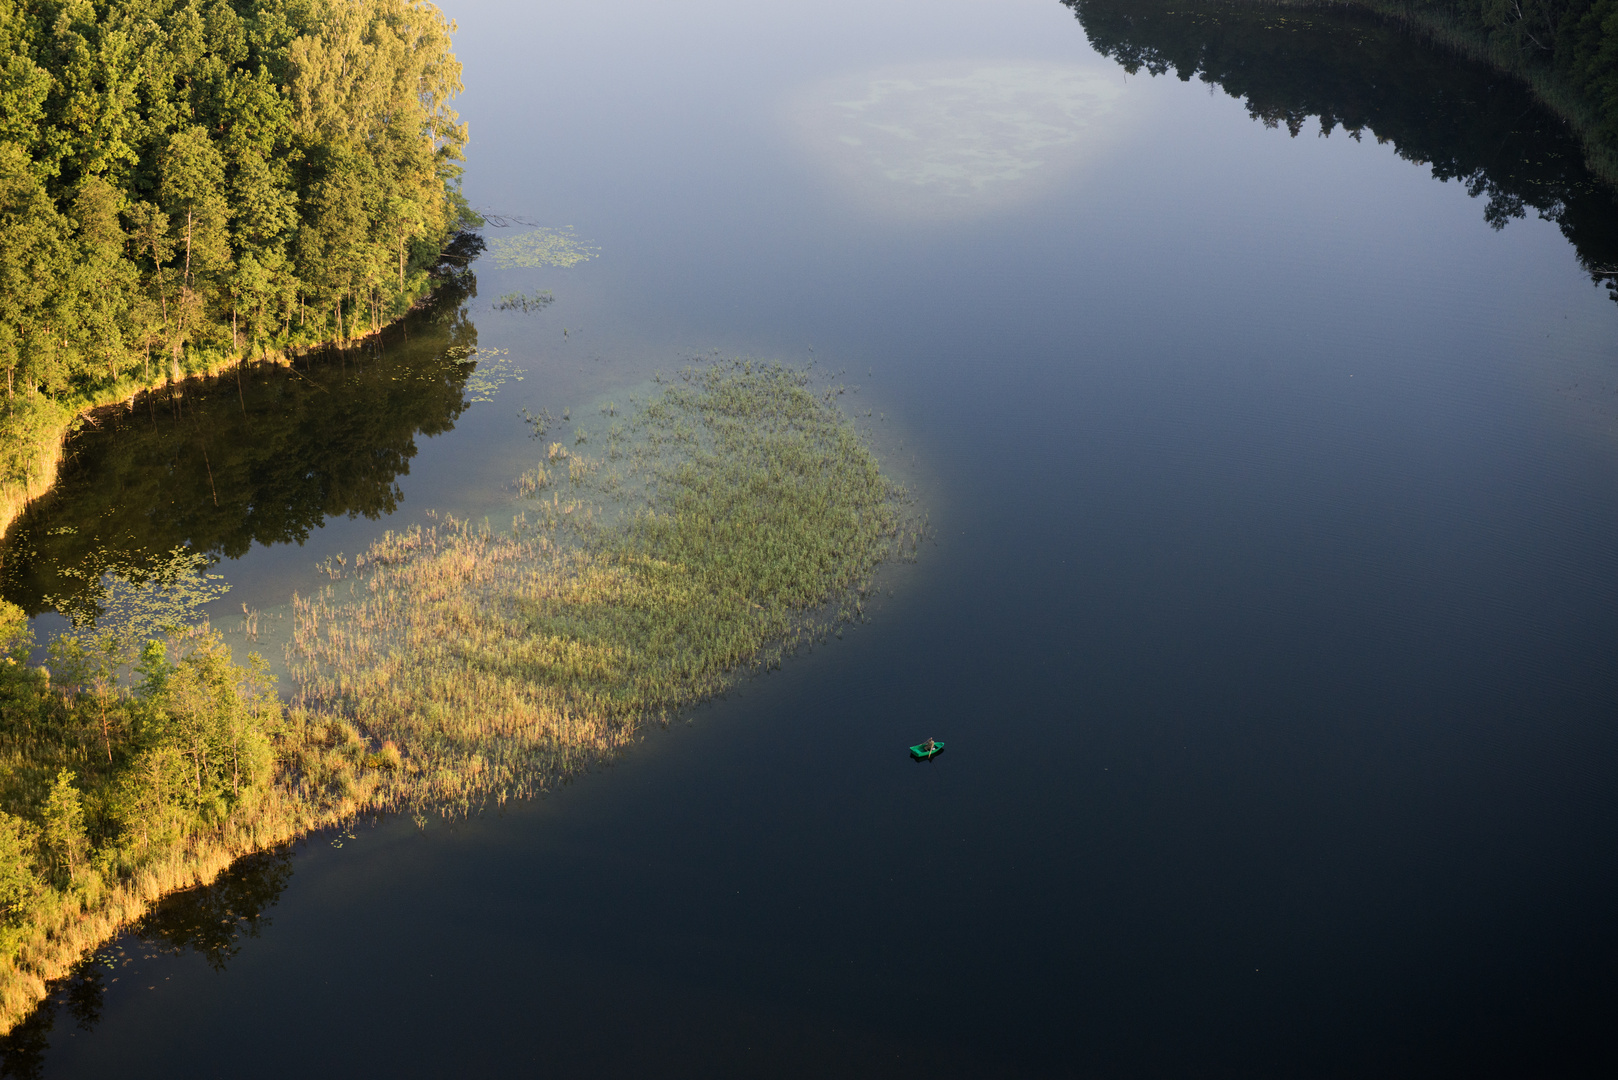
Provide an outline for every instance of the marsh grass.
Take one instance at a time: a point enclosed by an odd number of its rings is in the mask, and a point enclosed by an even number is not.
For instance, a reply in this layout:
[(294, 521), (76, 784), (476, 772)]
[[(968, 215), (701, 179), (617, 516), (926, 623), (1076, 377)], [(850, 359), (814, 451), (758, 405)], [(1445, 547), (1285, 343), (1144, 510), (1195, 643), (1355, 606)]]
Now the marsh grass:
[(557, 444), (517, 484), (529, 504), (505, 532), (453, 520), (382, 537), (356, 564), (355, 571), (296, 601), (288, 659), (298, 711), (352, 726), (366, 746), (393, 743), (402, 760), (387, 776), (388, 799), (411, 806), (461, 811), (483, 799), (525, 795), (626, 745), (640, 727), (721, 692), (742, 674), (777, 665), (795, 650), (861, 618), (875, 568), (885, 559), (914, 553), (920, 530), (905, 514), (905, 501), (828, 394), (812, 389), (807, 373), (773, 364), (733, 362), (690, 368), (624, 422), (615, 436), (620, 462), (612, 465)]
[[(690, 368), (613, 424), (614, 459), (603, 461), (556, 442), (518, 483), (525, 505), (506, 531), (448, 518), (379, 539), (363, 552), (324, 561), (319, 590), (293, 599), (286, 652), (294, 693), (284, 708), (269, 695), (262, 662), (232, 668), (222, 640), (206, 629), (173, 629), (180, 617), (216, 594), (203, 564), (179, 551), (139, 581), (105, 581), (98, 616), (124, 618), (132, 633), (167, 627), (217, 675), (219, 701), (249, 710), (266, 748), (267, 770), (217, 811), (121, 811), (126, 825), (99, 840), (92, 856), (57, 887), (40, 882), (0, 928), (0, 1034), (15, 1027), (79, 959), (147, 912), (162, 895), (211, 881), (237, 858), (364, 815), (405, 810), (419, 823), (535, 792), (607, 758), (633, 741), (642, 725), (669, 717), (862, 618), (878, 564), (915, 555), (923, 528), (836, 403), (841, 388), (815, 389), (805, 371), (738, 361)], [(0, 741), (0, 774), (40, 791), (7, 790), (7, 805), (35, 806), (58, 767), (75, 767), (93, 805), (121, 774), (143, 781), (140, 757), (99, 765), (111, 729), (94, 723), (97, 698), (19, 669), (12, 682), (62, 718), (60, 746), (39, 744), (36, 728)], [(244, 607), (241, 633), (258, 636), (258, 613)]]

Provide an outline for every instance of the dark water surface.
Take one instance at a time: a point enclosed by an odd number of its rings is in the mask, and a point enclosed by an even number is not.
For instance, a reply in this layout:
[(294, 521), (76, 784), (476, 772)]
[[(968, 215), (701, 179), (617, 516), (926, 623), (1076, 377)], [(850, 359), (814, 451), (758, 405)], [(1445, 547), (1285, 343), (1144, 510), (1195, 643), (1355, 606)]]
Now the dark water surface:
[[(207, 547), (236, 588), (220, 608), (275, 607), (318, 580), (312, 564), (426, 513), (510, 514), (508, 482), (535, 453), (521, 408), (605, 429), (599, 409), (695, 354), (762, 354), (844, 372), (887, 465), (916, 491), (937, 532), (917, 566), (896, 568), (874, 620), (649, 737), (616, 763), (535, 801), (454, 825), (390, 820), (254, 861), (219, 886), (182, 897), (75, 981), (12, 1044), (6, 1067), (35, 1075), (1578, 1076), (1618, 1070), (1618, 426), (1618, 308), (1599, 284), (1618, 264), (1618, 211), (1559, 126), (1508, 82), (1362, 15), (1124, 2), (505, 4), (452, 1), (472, 135), (466, 189), (474, 205), (575, 231), (602, 254), (571, 269), (473, 269), (477, 280), (380, 351), (232, 379), (84, 433), (64, 485), (9, 537), (7, 594), (41, 612), (58, 566), (117, 543)], [(538, 315), (493, 311), (493, 296), (549, 288), (557, 300)], [(903, 747), (931, 734), (950, 744), (932, 765), (912, 765)], [(491, 390), (453, 358), (477, 348), (480, 372), (510, 376)]]

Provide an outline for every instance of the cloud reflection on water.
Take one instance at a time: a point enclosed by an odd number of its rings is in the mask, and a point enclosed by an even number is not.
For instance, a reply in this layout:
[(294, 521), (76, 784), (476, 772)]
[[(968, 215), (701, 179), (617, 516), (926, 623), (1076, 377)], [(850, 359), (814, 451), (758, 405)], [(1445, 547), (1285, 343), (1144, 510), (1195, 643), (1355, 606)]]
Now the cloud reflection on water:
[(1123, 111), (1118, 106), (1125, 89), (1118, 71), (1036, 62), (959, 62), (885, 69), (836, 77), (805, 88), (793, 99), (791, 115), (813, 158), (846, 185), (857, 200), (882, 211), (942, 217), (976, 214), (1024, 199), (1100, 156)]

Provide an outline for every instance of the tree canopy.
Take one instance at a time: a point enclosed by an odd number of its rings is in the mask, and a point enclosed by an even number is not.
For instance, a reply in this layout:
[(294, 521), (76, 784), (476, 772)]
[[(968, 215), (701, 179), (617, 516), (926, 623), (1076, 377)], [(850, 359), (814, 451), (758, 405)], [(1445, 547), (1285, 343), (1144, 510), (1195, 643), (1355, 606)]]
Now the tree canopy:
[(461, 88), (461, 67), (451, 51), (452, 24), (425, 0), (0, 0), (0, 367), (5, 377), (4, 437), (27, 439), (27, 402), (88, 403), (221, 360), (374, 331), (421, 296), (447, 236), (472, 218), (457, 189), (466, 132), (449, 103)]

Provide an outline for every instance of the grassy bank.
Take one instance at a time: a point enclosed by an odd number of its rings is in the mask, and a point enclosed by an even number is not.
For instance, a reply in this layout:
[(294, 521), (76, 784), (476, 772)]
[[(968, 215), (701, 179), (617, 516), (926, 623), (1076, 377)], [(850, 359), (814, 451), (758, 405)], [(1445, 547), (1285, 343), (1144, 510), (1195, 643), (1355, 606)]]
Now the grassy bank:
[(55, 642), (47, 668), (27, 668), (27, 625), (14, 609), (5, 617), (7, 660), (0, 668), (0, 1031), (10, 1031), (69, 967), (168, 892), (210, 879), (237, 857), (364, 813), (466, 813), (487, 801), (529, 795), (629, 744), (641, 726), (720, 692), (743, 673), (768, 667), (862, 614), (878, 563), (914, 553), (920, 530), (828, 389), (816, 389), (804, 373), (775, 365), (736, 363), (692, 368), (625, 411), (609, 405), (600, 435), (550, 445), (518, 484), (527, 501), (507, 532), (450, 520), (381, 538), (359, 557), (330, 567), (328, 585), (294, 602), (291, 703), (274, 695), (259, 663), (234, 664), (217, 634), (179, 625), (212, 594), (197, 558), (182, 553), (125, 581), (109, 579), (100, 618)]

